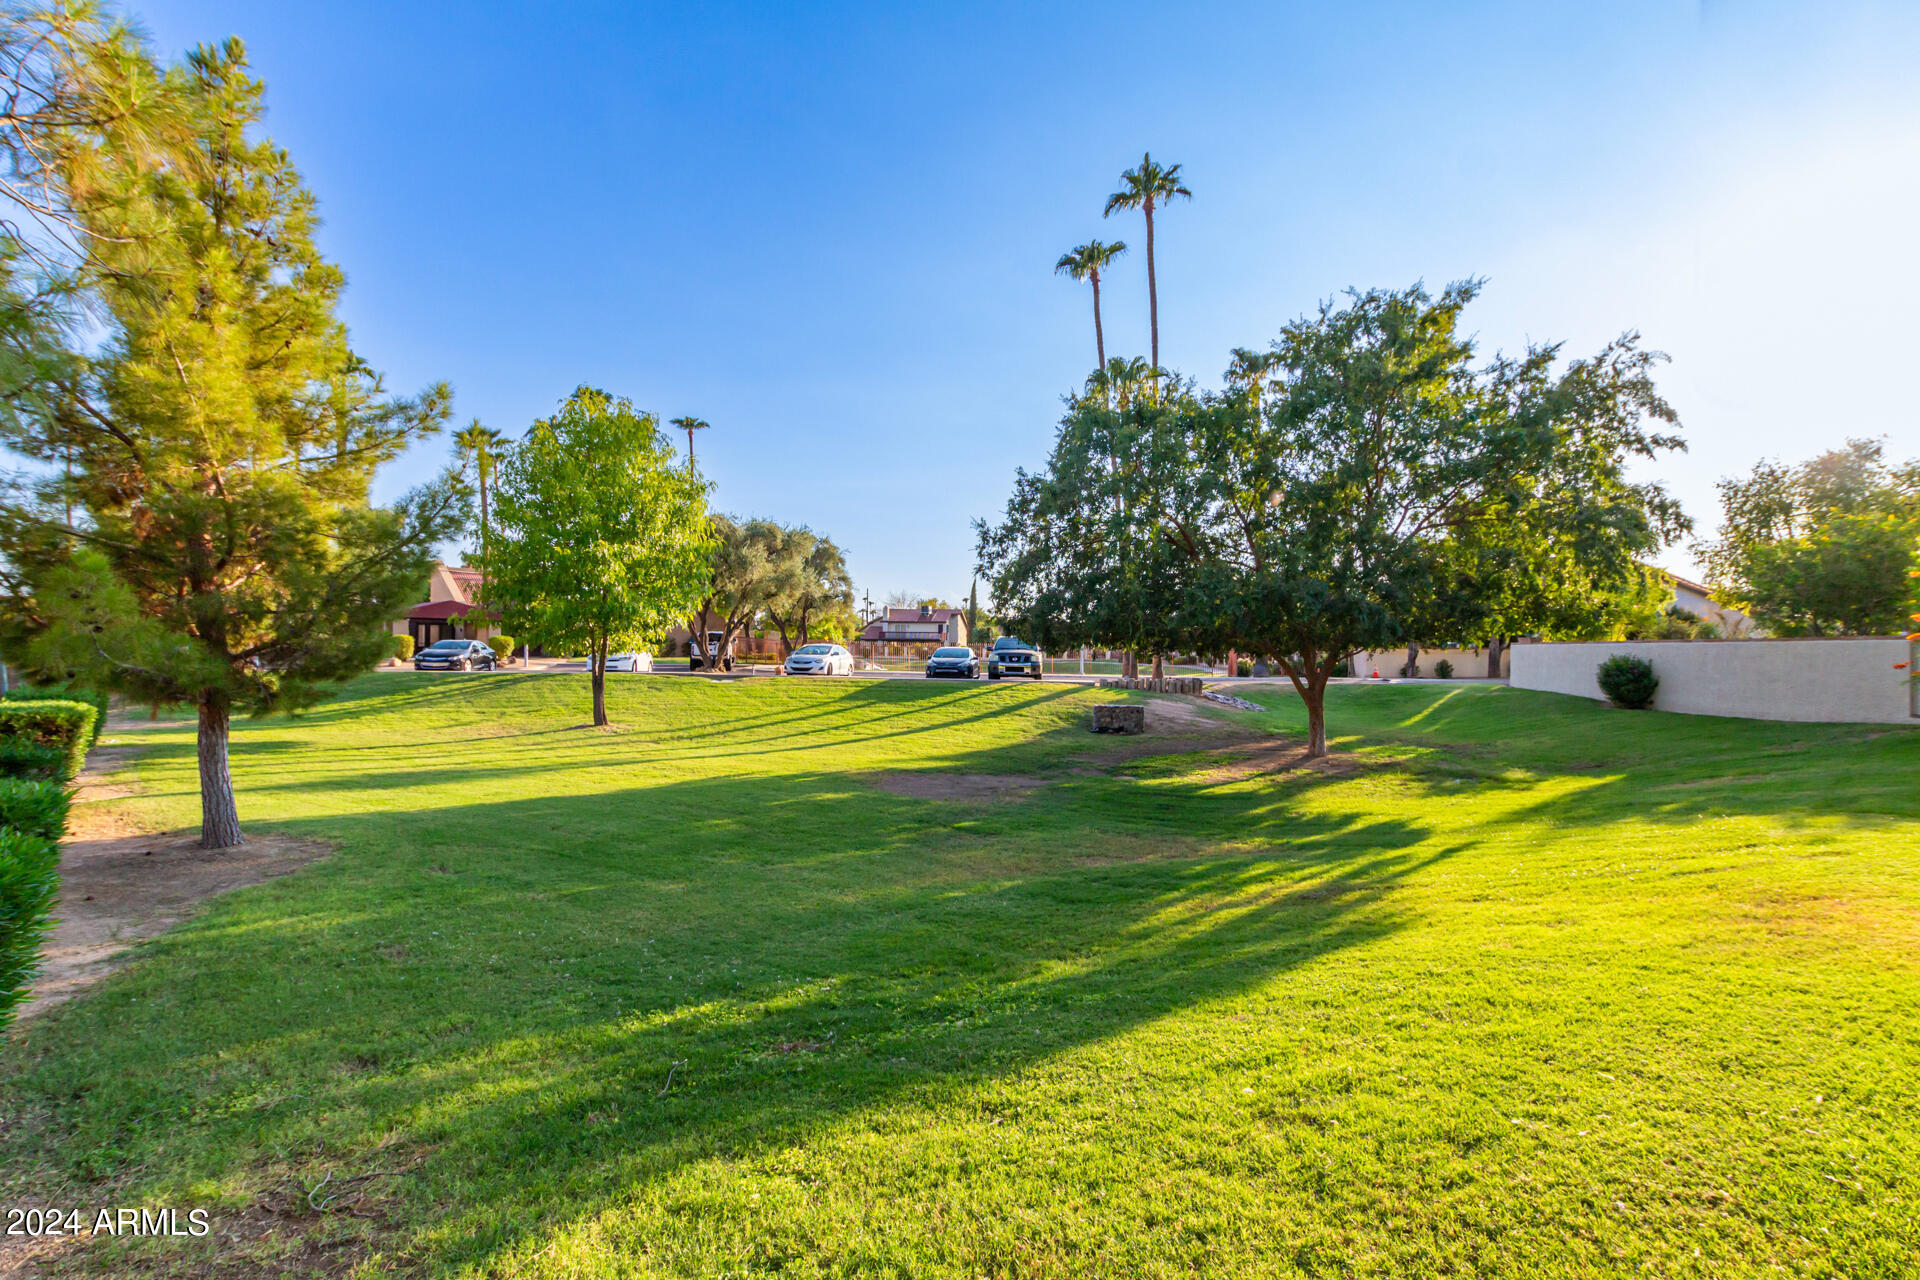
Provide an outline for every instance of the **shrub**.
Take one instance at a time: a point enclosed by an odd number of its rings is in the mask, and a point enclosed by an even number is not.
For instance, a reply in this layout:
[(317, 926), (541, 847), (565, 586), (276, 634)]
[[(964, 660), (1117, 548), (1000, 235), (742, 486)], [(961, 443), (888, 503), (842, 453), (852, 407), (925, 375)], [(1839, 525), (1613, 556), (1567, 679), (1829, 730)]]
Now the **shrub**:
[(1251, 677), (1252, 673), (1252, 662), (1246, 659), (1239, 659), (1237, 663), (1237, 669), (1235, 674), (1239, 677), (1246, 678)]
[(27, 993), (38, 968), (42, 942), (50, 923), (49, 915), (58, 891), (58, 845), (53, 840), (21, 831), (0, 828), (0, 1027), (10, 1021), (14, 1010)]
[(0, 695), (0, 701), (23, 701), (40, 702), (52, 700), (83, 702), (95, 709), (95, 720), (88, 739), (89, 749), (96, 744), (104, 728), (108, 712), (108, 698), (104, 693), (70, 684), (55, 684), (33, 688), (17, 686)]
[(1628, 709), (1645, 709), (1651, 706), (1659, 683), (1651, 663), (1646, 659), (1624, 654), (1617, 654), (1600, 663), (1596, 678), (1601, 689), (1616, 707)]
[(487, 641), (488, 645), (492, 648), (497, 658), (503, 663), (511, 661), (515, 644), (514, 638), (503, 635), (496, 635)]
[(25, 778), (0, 778), (0, 829), (14, 829), (55, 841), (63, 837), (72, 794), (65, 785), (51, 781), (38, 781)]
[(39, 701), (0, 701), (0, 774), (72, 781), (83, 765), (97, 717), (93, 705), (64, 699)]
[(393, 644), (394, 656), (402, 662), (409, 660), (413, 654), (415, 643), (411, 634), (396, 634), (393, 638)]
[(1433, 670), (1436, 678), (1443, 680), (1451, 679), (1455, 671), (1449, 659), (1441, 659), (1435, 663)]
[(1351, 664), (1347, 661), (1343, 660), (1335, 665), (1332, 675), (1337, 678), (1345, 678), (1351, 676), (1352, 672)]

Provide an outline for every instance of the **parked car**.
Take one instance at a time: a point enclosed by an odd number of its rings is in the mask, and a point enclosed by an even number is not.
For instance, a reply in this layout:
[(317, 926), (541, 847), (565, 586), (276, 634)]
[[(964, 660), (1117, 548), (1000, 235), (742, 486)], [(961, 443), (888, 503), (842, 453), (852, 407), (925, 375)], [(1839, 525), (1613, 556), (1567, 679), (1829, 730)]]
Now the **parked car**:
[(1041, 657), (1037, 650), (1015, 637), (1003, 636), (996, 639), (987, 659), (987, 675), (990, 680), (997, 680), (1005, 676), (1029, 676), (1036, 680), (1042, 678)]
[(608, 655), (605, 670), (612, 672), (650, 673), (653, 669), (653, 656), (648, 652), (627, 652)]
[(412, 661), (416, 670), (494, 670), (498, 664), (498, 657), (488, 644), (476, 640), (444, 640), (416, 652)]
[(785, 662), (783, 669), (787, 675), (851, 675), (853, 661), (850, 652), (838, 644), (815, 643), (804, 645), (794, 651)]
[(928, 678), (951, 677), (970, 679), (978, 678), (979, 670), (978, 659), (969, 647), (943, 647), (936, 650), (927, 661), (925, 673)]

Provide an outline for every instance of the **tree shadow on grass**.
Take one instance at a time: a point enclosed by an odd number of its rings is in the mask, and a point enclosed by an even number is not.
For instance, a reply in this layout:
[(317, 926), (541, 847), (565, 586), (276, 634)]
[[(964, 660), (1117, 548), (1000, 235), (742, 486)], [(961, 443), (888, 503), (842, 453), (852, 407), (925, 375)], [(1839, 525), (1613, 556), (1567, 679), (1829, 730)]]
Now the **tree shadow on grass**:
[[(1259, 855), (1231, 854), (1160, 828), (1165, 798), (1128, 797), (1109, 779), (1075, 779), (1070, 795), (975, 807), (884, 796), (841, 774), (666, 782), (607, 793), (270, 824), (274, 832), (323, 835), (344, 849), (337, 862), (225, 904), (150, 947), (147, 962), (33, 1028), (13, 1097), (54, 1117), (35, 1147), (41, 1160), (134, 1198), (180, 1196), (195, 1184), (351, 1175), (399, 1158), (411, 1172), (389, 1190), (402, 1237), (384, 1242), (426, 1267), (493, 1264), (570, 1222), (594, 1217), (695, 1160), (749, 1157), (812, 1138), (907, 1096), (955, 1095), (1395, 931), (1394, 884), (1437, 858), (1420, 826), (1359, 813), (1284, 814), (1259, 795), (1205, 797), (1199, 824), (1286, 836)], [(351, 1220), (297, 1211), (294, 1229), (319, 1236), (358, 1229)]]
[[(1920, 732), (1903, 725), (1799, 723), (1619, 710), (1585, 698), (1493, 686), (1343, 686), (1330, 692), (1329, 720), (1343, 750), (1398, 752), (1406, 784), (1440, 797), (1506, 792), (1516, 799), (1496, 816), (1497, 823), (1587, 825), (1635, 821), (1677, 827), (1725, 816), (1765, 817), (1795, 828), (1826, 821), (1863, 829), (1920, 816), (1920, 793), (1908, 784), (1920, 764)], [(1283, 699), (1274, 699), (1279, 727), (1293, 722)]]

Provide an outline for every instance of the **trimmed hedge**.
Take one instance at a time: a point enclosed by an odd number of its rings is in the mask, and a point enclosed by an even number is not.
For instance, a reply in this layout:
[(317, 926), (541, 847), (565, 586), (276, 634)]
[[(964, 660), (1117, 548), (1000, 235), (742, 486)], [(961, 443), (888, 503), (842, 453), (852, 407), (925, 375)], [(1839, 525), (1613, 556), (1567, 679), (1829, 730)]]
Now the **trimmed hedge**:
[(105, 725), (109, 709), (108, 698), (104, 693), (71, 685), (52, 685), (36, 688), (17, 686), (0, 695), (0, 702), (11, 701), (41, 702), (48, 701), (74, 701), (84, 703), (94, 708), (96, 715), (87, 746), (96, 745)]
[(497, 635), (488, 639), (487, 643), (493, 650), (498, 660), (503, 663), (511, 662), (515, 645), (514, 637), (503, 635)]
[(67, 785), (77, 776), (104, 717), (104, 700), (94, 695), (50, 696), (47, 690), (16, 690), (0, 698), (0, 1027), (11, 1021), (15, 1009), (26, 996), (39, 969), (42, 947), (59, 887), (59, 842), (64, 833), (71, 793)]
[(59, 845), (52, 839), (13, 829), (0, 829), (0, 1026), (12, 1020), (13, 1011), (25, 997), (39, 968), (42, 942), (50, 926), (50, 912), (57, 897)]
[(415, 643), (412, 634), (397, 634), (392, 637), (392, 645), (395, 657), (402, 662), (409, 660), (413, 655)]
[(0, 775), (71, 781), (78, 775), (92, 741), (97, 718), (95, 708), (87, 703), (67, 700), (23, 701), (0, 700)]
[(0, 778), (0, 829), (12, 829), (56, 841), (65, 835), (66, 822), (72, 799), (72, 791), (64, 785), (49, 781), (38, 781), (22, 778)]

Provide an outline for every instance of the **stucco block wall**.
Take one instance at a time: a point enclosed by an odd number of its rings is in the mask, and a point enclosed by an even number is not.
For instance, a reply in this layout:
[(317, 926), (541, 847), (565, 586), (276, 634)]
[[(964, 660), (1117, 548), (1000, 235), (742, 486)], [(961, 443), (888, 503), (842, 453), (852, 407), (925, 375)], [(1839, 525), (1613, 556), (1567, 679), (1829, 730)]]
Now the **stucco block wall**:
[(1648, 659), (1660, 682), (1654, 706), (1672, 712), (1790, 721), (1920, 724), (1913, 714), (1913, 691), (1906, 672), (1895, 665), (1909, 661), (1909, 642), (1896, 636), (1853, 639), (1546, 643), (1515, 646), (1511, 652), (1511, 686), (1604, 699), (1595, 675), (1600, 662), (1620, 652)]
[[(1418, 656), (1416, 678), (1438, 678), (1434, 669), (1439, 661), (1446, 660), (1452, 665), (1452, 679), (1483, 679), (1487, 677), (1487, 657), (1485, 649), (1478, 647), (1443, 649), (1422, 649)], [(1405, 664), (1406, 652), (1404, 648), (1384, 651), (1362, 651), (1354, 656), (1352, 670), (1356, 676), (1365, 677), (1377, 669), (1384, 678), (1399, 677)], [(1503, 678), (1509, 674), (1513, 645), (1502, 650), (1499, 675)]]

